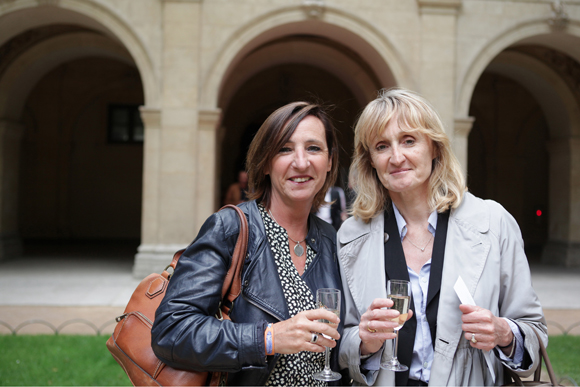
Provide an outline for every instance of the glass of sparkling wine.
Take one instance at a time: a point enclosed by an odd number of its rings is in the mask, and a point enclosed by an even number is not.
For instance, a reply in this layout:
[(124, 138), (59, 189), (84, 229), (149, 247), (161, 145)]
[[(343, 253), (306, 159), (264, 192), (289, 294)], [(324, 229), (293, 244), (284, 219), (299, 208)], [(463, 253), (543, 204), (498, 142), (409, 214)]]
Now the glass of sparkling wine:
[(387, 297), (394, 302), (392, 309), (397, 309), (400, 313), (399, 317), (392, 320), (399, 323), (398, 327), (394, 328), (396, 336), (393, 342), (393, 354), (392, 359), (381, 364), (381, 367), (390, 370), (399, 372), (408, 370), (408, 367), (400, 363), (397, 358), (398, 342), (398, 333), (407, 319), (411, 293), (410, 281), (400, 280), (389, 280), (387, 283)]
[[(339, 316), (340, 315), (341, 295), (340, 290), (331, 288), (322, 288), (317, 290), (317, 304), (319, 308), (325, 309)], [(329, 360), (330, 354), (330, 350), (327, 346), (325, 349), (325, 366), (323, 370), (313, 374), (313, 378), (320, 381), (333, 381), (340, 380), (342, 376), (340, 373), (334, 372), (330, 369)], [(319, 321), (336, 327), (337, 324), (331, 323), (327, 320), (321, 319)], [(326, 336), (324, 337), (328, 338), (330, 337)]]

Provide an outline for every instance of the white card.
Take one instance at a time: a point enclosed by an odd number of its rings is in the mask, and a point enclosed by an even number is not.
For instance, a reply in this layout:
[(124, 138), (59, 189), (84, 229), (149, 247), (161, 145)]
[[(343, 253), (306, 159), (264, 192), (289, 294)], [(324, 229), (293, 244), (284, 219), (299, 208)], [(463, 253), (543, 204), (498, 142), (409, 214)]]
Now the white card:
[[(472, 305), (476, 305), (473, 298), (468, 290), (466, 285), (461, 276), (459, 276), (454, 286), (454, 289), (462, 304)], [(491, 352), (483, 351), (484, 357), (486, 361), (488, 368), (490, 371), (493, 382), (495, 383), (495, 375), (492, 361), (491, 356), (492, 356)]]
[(471, 295), (468, 290), (466, 285), (461, 276), (458, 276), (458, 278), (454, 286), (454, 289), (462, 304), (472, 305), (476, 305)]

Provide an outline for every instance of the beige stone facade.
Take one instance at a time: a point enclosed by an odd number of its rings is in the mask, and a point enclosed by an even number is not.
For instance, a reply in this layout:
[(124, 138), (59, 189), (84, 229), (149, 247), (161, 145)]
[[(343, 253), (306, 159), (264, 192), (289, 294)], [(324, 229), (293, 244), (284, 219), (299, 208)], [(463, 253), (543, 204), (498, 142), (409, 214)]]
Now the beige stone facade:
[[(132, 238), (140, 240), (133, 272), (138, 276), (160, 270), (175, 250), (189, 244), (208, 215), (219, 208), (223, 194), (243, 165), (245, 150), (261, 121), (276, 108), (295, 99), (315, 99), (335, 106), (332, 113), (341, 137), (341, 185), (345, 185), (352, 144), (352, 126), (358, 113), (380, 88), (398, 86), (414, 89), (428, 98), (440, 112), (474, 194), (500, 201), (519, 221), (530, 257), (552, 264), (580, 266), (580, 1), (517, 0), (0, 0), (0, 259), (16, 255), (25, 240), (43, 238), (59, 240)], [(113, 104), (139, 105), (144, 128), (144, 143), (127, 145), (111, 144), (107, 139), (107, 106)]]

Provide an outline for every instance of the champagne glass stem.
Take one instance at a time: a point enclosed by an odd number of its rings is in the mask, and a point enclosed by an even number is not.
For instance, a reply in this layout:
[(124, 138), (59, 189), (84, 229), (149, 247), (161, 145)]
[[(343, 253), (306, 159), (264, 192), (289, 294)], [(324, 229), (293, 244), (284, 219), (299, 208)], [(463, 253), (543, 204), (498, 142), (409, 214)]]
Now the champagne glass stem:
[(394, 364), (398, 364), (399, 363), (398, 358), (398, 339), (399, 329), (395, 330), (396, 335), (394, 339), (393, 340), (393, 354), (392, 361), (390, 361)]
[(330, 373), (331, 371), (329, 363), (330, 353), (330, 349), (329, 347), (325, 347), (325, 363), (324, 372), (326, 373)]

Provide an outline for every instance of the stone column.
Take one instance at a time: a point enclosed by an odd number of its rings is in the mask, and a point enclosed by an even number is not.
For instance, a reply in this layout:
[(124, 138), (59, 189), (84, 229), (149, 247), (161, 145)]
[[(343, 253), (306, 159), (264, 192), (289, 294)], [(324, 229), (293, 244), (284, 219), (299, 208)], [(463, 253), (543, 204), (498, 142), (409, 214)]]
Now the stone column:
[(474, 117), (467, 117), (463, 118), (455, 118), (454, 123), (454, 132), (452, 136), (453, 140), (452, 144), (454, 152), (459, 161), (461, 165), (464, 176), (467, 178), (468, 158), (468, 138), (474, 122)]
[(22, 251), (22, 245), (18, 228), (18, 193), (20, 169), (20, 156), (21, 142), (24, 128), (22, 124), (12, 121), (4, 119), (0, 121), (0, 225), (0, 260), (20, 255)]
[(158, 241), (159, 215), (159, 184), (160, 162), (161, 140), (161, 110), (159, 109), (142, 106), (140, 109), (141, 116), (144, 126), (143, 184), (142, 205), (141, 230), (141, 244), (138, 249), (134, 270), (139, 272), (138, 266), (146, 269), (153, 263), (148, 260), (156, 256), (150, 256), (155, 250), (156, 245)]
[(186, 246), (194, 239), (199, 228), (197, 213), (198, 205), (198, 152), (200, 148), (198, 128), (198, 109), (200, 24), (201, 0), (163, 0), (163, 36), (162, 105), (158, 112), (147, 108), (142, 111), (146, 127), (144, 165), (144, 187), (142, 240), (136, 256), (133, 271), (135, 277), (140, 278), (152, 272), (160, 272), (170, 261), (175, 251)]
[(542, 263), (571, 267), (580, 266), (580, 138), (569, 138), (550, 141), (548, 148), (550, 156), (550, 187), (549, 196), (550, 200), (548, 213), (549, 219), (549, 240), (544, 249), (542, 256)]
[(210, 215), (220, 206), (218, 195), (218, 179), (216, 166), (218, 162), (216, 158), (218, 153), (216, 150), (217, 140), (217, 130), (220, 122), (221, 114), (221, 109), (203, 110), (199, 111), (199, 127), (197, 162), (197, 172), (198, 180), (204, 184), (198, 184), (197, 199), (197, 224), (202, 225), (206, 218)]
[(421, 14), (420, 88), (419, 92), (431, 102), (440, 115), (444, 125), (452, 141), (454, 133), (454, 119), (456, 64), (456, 41), (457, 15), (462, 4), (462, 0), (418, 0), (419, 10)]

